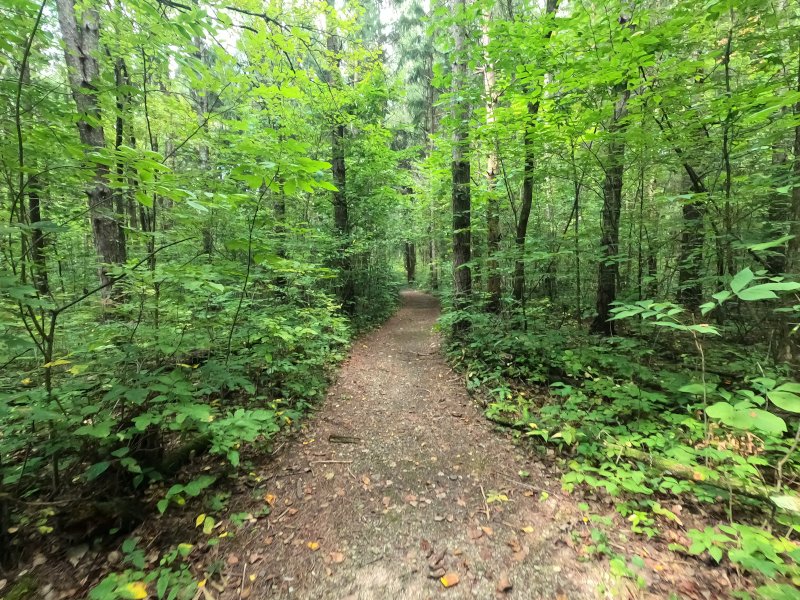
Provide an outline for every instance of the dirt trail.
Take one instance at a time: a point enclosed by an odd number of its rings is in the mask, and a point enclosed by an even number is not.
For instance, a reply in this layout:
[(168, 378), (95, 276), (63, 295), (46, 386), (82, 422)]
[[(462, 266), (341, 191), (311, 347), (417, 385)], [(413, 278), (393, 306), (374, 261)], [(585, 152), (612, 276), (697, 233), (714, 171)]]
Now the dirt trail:
[[(230, 567), (230, 577), (249, 575), (231, 597), (347, 600), (505, 597), (532, 599), (597, 598), (601, 575), (598, 566), (579, 562), (563, 542), (580, 519), (572, 501), (560, 495), (558, 478), (517, 449), (506, 435), (493, 429), (465, 393), (463, 378), (451, 370), (440, 353), (438, 337), (431, 330), (440, 311), (435, 298), (418, 292), (403, 292), (403, 308), (384, 326), (357, 341), (323, 407), (311, 419), (306, 430), (259, 473), (274, 497), (272, 515), (239, 533), (233, 543), (240, 562)], [(447, 589), (434, 574), (456, 573), (460, 583)], [(517, 474), (521, 470), (531, 473), (523, 482)]]

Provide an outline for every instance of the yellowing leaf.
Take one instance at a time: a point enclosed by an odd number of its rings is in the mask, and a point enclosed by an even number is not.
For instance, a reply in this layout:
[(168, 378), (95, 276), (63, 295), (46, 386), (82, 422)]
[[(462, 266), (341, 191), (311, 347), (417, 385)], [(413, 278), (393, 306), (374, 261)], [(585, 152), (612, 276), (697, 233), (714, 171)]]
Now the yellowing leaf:
[(58, 359), (50, 362), (43, 365), (43, 368), (48, 368), (70, 364), (72, 362), (64, 359)]
[(24, 385), (30, 385), (32, 382), (31, 378), (26, 378), (20, 381)]
[(204, 521), (206, 517), (206, 514), (202, 513), (203, 514), (198, 515), (195, 522), (195, 526), (197, 527), (201, 525)]
[(198, 582), (198, 588), (204, 588), (206, 585), (207, 581), (208, 580), (204, 578), (204, 579)]
[(133, 582), (125, 585), (123, 589), (123, 592), (126, 598), (133, 600), (141, 600), (147, 598), (148, 594), (145, 582)]
[(204, 519), (203, 526), (203, 531), (206, 535), (210, 535), (214, 529), (215, 523), (215, 519), (209, 516)]
[(313, 551), (317, 551), (320, 547), (319, 543), (315, 541), (311, 541), (307, 543), (308, 548)]
[(460, 580), (459, 574), (450, 572), (440, 578), (440, 581), (444, 587), (448, 588), (457, 585)]

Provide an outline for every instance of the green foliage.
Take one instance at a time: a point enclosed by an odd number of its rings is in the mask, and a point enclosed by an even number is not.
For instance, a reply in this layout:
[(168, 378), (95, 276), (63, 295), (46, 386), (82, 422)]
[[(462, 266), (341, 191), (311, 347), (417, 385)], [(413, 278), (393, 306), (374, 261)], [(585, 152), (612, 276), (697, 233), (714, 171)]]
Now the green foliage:
[[(780, 486), (800, 474), (800, 461), (794, 444), (800, 388), (795, 382), (782, 379), (779, 368), (753, 364), (749, 370), (720, 374), (707, 367), (726, 346), (716, 340), (726, 335), (727, 330), (681, 321), (689, 313), (675, 303), (644, 301), (614, 308), (616, 319), (642, 319), (644, 323), (674, 332), (654, 343), (631, 337), (598, 339), (563, 326), (557, 330), (544, 304), (533, 308), (528, 331), (520, 331), (490, 315), (469, 313), (471, 326), (466, 340), (453, 339), (449, 351), (452, 359), (465, 370), (472, 389), (488, 395), (486, 414), (490, 419), (513, 426), (536, 445), (550, 445), (565, 457), (562, 485), (570, 493), (587, 486), (615, 498), (617, 513), (628, 522), (631, 532), (651, 538), (659, 535), (662, 522), (680, 523), (680, 518), (665, 507), (667, 498), (684, 498), (683, 502), (717, 503), (721, 496), (774, 517), (776, 527), (788, 527), (790, 534), (797, 532), (800, 504), (795, 492)], [(760, 598), (782, 593), (781, 581), (797, 583), (800, 554), (796, 541), (745, 522), (732, 522), (689, 532), (693, 546), (681, 550), (697, 556), (706, 552), (717, 562), (725, 559), (742, 570), (776, 582), (776, 588), (759, 588)], [(683, 368), (674, 361), (659, 360), (683, 336), (695, 353), (686, 355)], [(609, 553), (599, 532), (592, 552)], [(626, 576), (624, 556), (616, 569)], [(776, 481), (775, 466), (780, 465)]]
[[(200, 495), (214, 480), (211, 474), (189, 481), (178, 472), (189, 457), (206, 450), (236, 468), (243, 465), (248, 448), (264, 449), (280, 431), (293, 427), (324, 394), (332, 368), (344, 357), (351, 335), (388, 317), (397, 305), (402, 221), (396, 211), (411, 176), (397, 166), (403, 151), (391, 148), (394, 132), (383, 122), (394, 85), (375, 45), (347, 43), (334, 55), (319, 32), (320, 22), (346, 40), (362, 37), (360, 14), (375, 8), (351, 5), (332, 11), (323, 3), (290, 8), (266, 2), (263, 19), (242, 3), (209, 6), (155, 5), (137, 0), (113, 5), (90, 3), (97, 12), (97, 49), (72, 49), (55, 8), (17, 0), (3, 9), (3, 40), (0, 44), (0, 98), (8, 108), (0, 119), (0, 198), (0, 497), (0, 530), (19, 531), (10, 544), (28, 543), (30, 534), (49, 535), (58, 519), (24, 507), (39, 496), (64, 496), (64, 510), (89, 498), (102, 501), (155, 491), (160, 513)], [(63, 43), (68, 53), (97, 61), (97, 81), (81, 82), (73, 94), (51, 91), (76, 85), (64, 65)], [(342, 123), (347, 186), (339, 191), (333, 180), (331, 130)], [(350, 212), (346, 228), (335, 221), (330, 196), (342, 191)], [(333, 69), (346, 72), (354, 85), (320, 85)], [(354, 284), (353, 310), (341, 310), (347, 281)], [(103, 585), (113, 592), (136, 580), (123, 579)], [(106, 198), (103, 205), (87, 203), (87, 195)], [(89, 9), (76, 11), (78, 20), (92, 17)], [(12, 557), (11, 548), (1, 547), (0, 555)]]

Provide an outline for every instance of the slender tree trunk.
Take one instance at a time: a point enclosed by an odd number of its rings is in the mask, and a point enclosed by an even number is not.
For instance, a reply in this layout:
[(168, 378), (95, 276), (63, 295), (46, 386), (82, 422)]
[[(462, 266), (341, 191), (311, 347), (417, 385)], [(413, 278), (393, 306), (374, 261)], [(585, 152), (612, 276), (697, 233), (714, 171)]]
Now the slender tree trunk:
[(535, 167), (535, 160), (533, 150), (533, 128), (532, 121), (538, 110), (539, 103), (528, 103), (528, 116), (531, 121), (525, 129), (523, 145), (524, 151), (523, 181), (520, 211), (516, 226), (515, 237), (516, 256), (513, 279), (513, 298), (520, 303), (524, 300), (525, 286), (525, 247), (528, 225), (532, 206), (533, 192), (533, 178)]
[(626, 129), (625, 121), (629, 92), (623, 85), (617, 86), (616, 91), (620, 96), (615, 105), (611, 123), (609, 127), (609, 139), (603, 191), (603, 204), (601, 226), (601, 240), (602, 254), (598, 268), (598, 280), (596, 306), (597, 314), (591, 326), (591, 332), (606, 335), (614, 334), (615, 322), (609, 320), (612, 303), (616, 300), (617, 284), (619, 273), (618, 255), (619, 251), (619, 232), (623, 183), (625, 143), (623, 136)]
[[(525, 295), (525, 246), (533, 196), (533, 181), (535, 166), (534, 146), (533, 141), (535, 118), (539, 111), (540, 103), (537, 99), (534, 103), (529, 102), (527, 106), (528, 117), (525, 125), (523, 145), (524, 153), (523, 176), (523, 184), (520, 210), (515, 232), (515, 252), (516, 256), (514, 268), (512, 295), (516, 302), (523, 303)], [(546, 16), (550, 17), (557, 11), (559, 0), (546, 0)], [(548, 29), (544, 40), (549, 40), (552, 35), (552, 29)]]
[[(428, 158), (433, 153), (434, 147), (433, 136), (436, 130), (436, 91), (432, 83), (434, 75), (433, 70), (433, 58), (430, 54), (426, 59), (426, 118), (427, 122), (426, 129), (426, 142)], [(429, 249), (429, 285), (432, 290), (439, 290), (439, 269), (437, 252), (435, 219), (436, 215), (434, 204), (434, 196), (431, 189), (430, 198), (430, 207), (428, 225)]]
[(488, 297), (487, 310), (494, 313), (500, 312), (501, 304), (502, 283), (499, 268), (498, 254), (500, 249), (500, 203), (496, 188), (499, 166), (496, 137), (493, 130), (495, 119), (494, 112), (497, 105), (497, 95), (495, 89), (496, 78), (493, 65), (489, 56), (488, 47), (490, 43), (489, 26), (491, 16), (489, 12), (485, 10), (484, 15), (482, 43), (485, 49), (484, 56), (484, 87), (486, 110), (486, 123), (489, 134), (486, 175), (487, 183), (487, 262), (486, 266), (487, 292)]
[[(28, 203), (27, 210), (27, 215), (23, 214), (25, 210), (25, 205), (19, 207), (21, 220), (31, 226), (30, 241), (28, 250), (31, 264), (31, 274), (34, 285), (40, 295), (45, 296), (49, 294), (49, 284), (45, 251), (45, 239), (41, 229), (37, 224), (42, 222), (41, 205), (41, 180), (35, 173), (27, 176), (26, 186)], [(21, 75), (23, 84), (30, 86), (30, 69), (26, 60)], [(33, 107), (26, 94), (24, 106), (27, 113), (32, 117)], [(23, 232), (23, 252), (27, 241)]]
[(415, 280), (416, 274), (416, 247), (413, 242), (407, 241), (404, 246), (404, 261), (408, 284), (412, 284)]
[(692, 198), (684, 202), (682, 209), (682, 229), (680, 241), (680, 248), (678, 282), (678, 299), (684, 306), (693, 311), (697, 310), (702, 302), (703, 296), (701, 273), (703, 262), (704, 229), (705, 206), (702, 197), (705, 193), (705, 189), (699, 177), (690, 177), (690, 189), (692, 193)]
[[(340, 273), (340, 287), (339, 294), (344, 312), (352, 315), (355, 311), (355, 293), (352, 269), (352, 262), (349, 252), (349, 239), (350, 231), (349, 210), (346, 193), (345, 132), (345, 124), (340, 122), (341, 116), (338, 110), (334, 110), (333, 116), (334, 121), (331, 128), (331, 158), (333, 181), (338, 190), (333, 192), (334, 224), (336, 232), (340, 240), (337, 263)], [(332, 62), (332, 68), (324, 73), (328, 86), (337, 87), (340, 83), (340, 54), (341, 50), (340, 39), (337, 34), (335, 25), (329, 25), (326, 45)], [(335, 0), (328, 0), (330, 11), (335, 14)]]
[[(87, 152), (102, 152), (105, 147), (105, 137), (101, 119), (100, 104), (97, 94), (101, 86), (99, 66), (97, 58), (99, 45), (99, 21), (97, 11), (88, 7), (82, 10), (80, 23), (76, 16), (73, 0), (57, 0), (56, 3), (71, 91), (80, 117), (77, 123), (80, 140), (87, 148)], [(87, 191), (95, 248), (100, 262), (99, 275), (101, 284), (106, 285), (102, 292), (104, 298), (111, 299), (117, 294), (108, 270), (126, 261), (126, 247), (123, 227), (117, 214), (113, 194), (108, 186), (109, 168), (97, 162), (93, 184)]]
[[(778, 239), (786, 234), (786, 219), (790, 198), (786, 193), (774, 192), (770, 201), (767, 214), (768, 218), (767, 233), (771, 239)], [(768, 272), (777, 275), (786, 271), (786, 246), (775, 252), (767, 257)], [(776, 179), (779, 173), (785, 172), (787, 161), (787, 154), (777, 143), (773, 148), (772, 163)], [(784, 179), (781, 178), (776, 186), (780, 187)]]
[[(786, 257), (785, 271), (792, 273), (797, 272), (800, 255), (800, 182), (800, 147), (800, 125), (797, 125), (794, 130), (793, 155), (792, 169), (795, 182), (792, 191), (789, 209), (788, 220), (790, 224), (789, 233), (794, 236), (788, 243)], [(800, 50), (798, 50), (798, 68), (797, 91), (800, 92)], [(794, 117), (800, 117), (800, 101), (794, 105)]]
[[(465, 100), (458, 97), (466, 83), (467, 73), (466, 59), (464, 55), (466, 39), (464, 24), (457, 23), (452, 27), (455, 42), (453, 72), (453, 119), (455, 124), (453, 139), (452, 163), (453, 273), (454, 280), (453, 293), (453, 303), (456, 310), (464, 310), (468, 306), (472, 289), (471, 272), (468, 264), (471, 258), (471, 205), (469, 148), (468, 135), (465, 124), (468, 111)], [(457, 19), (463, 21), (466, 7), (466, 0), (453, 0), (453, 11)], [(457, 321), (454, 328), (458, 333), (468, 328), (468, 321), (462, 318)]]

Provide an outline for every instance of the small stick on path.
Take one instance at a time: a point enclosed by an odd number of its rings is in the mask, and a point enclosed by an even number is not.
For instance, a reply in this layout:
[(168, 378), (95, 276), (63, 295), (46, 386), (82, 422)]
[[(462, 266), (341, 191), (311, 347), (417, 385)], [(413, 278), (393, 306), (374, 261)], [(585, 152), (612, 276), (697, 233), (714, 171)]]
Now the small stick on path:
[(485, 513), (488, 521), (491, 519), (490, 512), (488, 505), (487, 499), (484, 490), (483, 485), (480, 485), (480, 489), (482, 494), (484, 505)]

